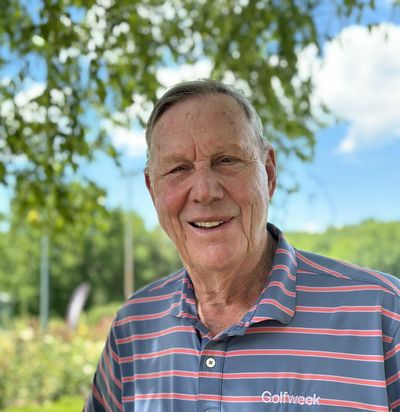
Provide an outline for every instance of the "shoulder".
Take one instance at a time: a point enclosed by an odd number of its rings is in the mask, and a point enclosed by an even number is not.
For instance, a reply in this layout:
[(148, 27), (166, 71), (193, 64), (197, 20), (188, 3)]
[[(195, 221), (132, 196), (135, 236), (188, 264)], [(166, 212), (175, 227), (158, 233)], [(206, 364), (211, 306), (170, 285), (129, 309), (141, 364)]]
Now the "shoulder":
[(180, 269), (179, 271), (157, 280), (147, 285), (134, 293), (125, 303), (119, 311), (115, 320), (118, 322), (128, 317), (146, 315), (152, 313), (162, 312), (164, 310), (168, 310), (181, 292), (182, 287), (182, 283), (186, 273), (184, 269)]
[(296, 250), (296, 255), (298, 266), (298, 274), (316, 275), (345, 284), (353, 283), (357, 283), (365, 285), (377, 286), (383, 290), (400, 298), (400, 279), (392, 275), (368, 268), (359, 266), (351, 263), (304, 251)]

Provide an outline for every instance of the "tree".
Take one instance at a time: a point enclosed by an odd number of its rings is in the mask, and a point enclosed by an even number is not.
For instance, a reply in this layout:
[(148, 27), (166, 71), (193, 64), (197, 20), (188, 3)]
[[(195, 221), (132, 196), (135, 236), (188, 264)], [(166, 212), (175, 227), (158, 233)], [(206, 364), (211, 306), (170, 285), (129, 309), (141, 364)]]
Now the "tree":
[[(98, 188), (74, 183), (68, 187), (68, 193), (72, 194), (69, 204), (72, 210), (80, 209), (80, 219), (75, 219), (67, 224), (58, 215), (58, 220), (54, 222), (50, 245), (49, 263), (50, 271), (50, 306), (52, 314), (64, 316), (72, 292), (81, 282), (89, 282), (92, 288), (88, 305), (101, 305), (111, 302), (124, 300), (123, 281), (123, 230), (124, 220), (122, 211), (88, 206), (85, 202), (86, 198), (95, 198), (103, 193)], [(34, 210), (23, 220), (14, 212), (9, 231), (0, 234), (0, 291), (10, 292), (17, 304), (17, 311), (21, 314), (38, 314), (39, 286), (40, 240), (43, 228), (40, 224), (40, 212)], [(135, 241), (134, 245), (136, 289), (157, 278), (176, 271), (181, 265), (177, 253), (169, 240), (159, 227), (147, 231), (142, 219), (134, 213), (131, 220)], [(11, 208), (17, 207), (19, 201), (15, 200)]]
[(54, 197), (54, 205), (61, 214), (68, 214), (65, 200), (68, 196), (68, 183), (84, 160), (92, 160), (98, 150), (117, 158), (117, 154), (109, 139), (109, 122), (131, 126), (133, 122), (144, 121), (143, 108), (153, 101), (160, 87), (156, 72), (162, 67), (206, 60), (212, 64), (212, 77), (219, 79), (228, 74), (247, 90), (265, 125), (266, 135), (277, 145), (281, 156), (293, 154), (304, 161), (312, 158), (314, 143), (310, 97), (312, 86), (310, 79), (299, 77), (297, 67), (298, 51), (311, 44), (319, 45), (323, 38), (316, 21), (321, 11), (337, 19), (353, 17), (360, 19), (363, 12), (374, 6), (374, 0), (299, 1), (295, 0), (261, 0), (253, 1), (223, 0), (215, 1), (175, 0), (96, 0), (1, 0), (0, 21), (0, 183), (14, 184), (17, 192), (30, 191), (32, 205), (22, 204), (22, 211), (45, 204), (49, 193)]
[(397, 246), (400, 241), (400, 222), (379, 222), (372, 220), (367, 220), (357, 225), (346, 226), (340, 229), (334, 228), (328, 228), (325, 232), (320, 234), (298, 233), (288, 233), (287, 237), (295, 247), (300, 249), (309, 250), (356, 264), (385, 272), (400, 277), (400, 253)]

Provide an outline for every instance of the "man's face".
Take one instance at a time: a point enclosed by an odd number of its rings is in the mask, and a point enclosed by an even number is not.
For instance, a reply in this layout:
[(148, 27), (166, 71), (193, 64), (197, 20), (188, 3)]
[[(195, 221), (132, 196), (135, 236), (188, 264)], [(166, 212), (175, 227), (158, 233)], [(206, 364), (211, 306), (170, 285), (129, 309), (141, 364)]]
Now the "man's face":
[(275, 190), (275, 157), (272, 149), (262, 152), (250, 123), (242, 109), (233, 98), (222, 94), (203, 97), (193, 97), (176, 104), (162, 114), (152, 131), (149, 167), (146, 173), (146, 182), (154, 203), (162, 227), (175, 244), (187, 269), (221, 271), (243, 268), (254, 265), (254, 258), (259, 257), (266, 245), (267, 234), (266, 227), (269, 199)]

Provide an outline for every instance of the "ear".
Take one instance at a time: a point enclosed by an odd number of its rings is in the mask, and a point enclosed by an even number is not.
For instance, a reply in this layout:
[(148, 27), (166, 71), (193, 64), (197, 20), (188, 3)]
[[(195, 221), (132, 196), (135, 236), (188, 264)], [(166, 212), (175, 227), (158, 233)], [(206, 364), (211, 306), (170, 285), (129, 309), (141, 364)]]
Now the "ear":
[(152, 186), (151, 180), (148, 169), (146, 168), (144, 172), (144, 174), (146, 186), (153, 201), (154, 204), (154, 194)]
[(272, 146), (270, 145), (269, 145), (267, 150), (266, 157), (266, 161), (265, 166), (268, 177), (268, 189), (269, 199), (271, 199), (275, 191), (276, 185), (276, 159), (275, 152)]

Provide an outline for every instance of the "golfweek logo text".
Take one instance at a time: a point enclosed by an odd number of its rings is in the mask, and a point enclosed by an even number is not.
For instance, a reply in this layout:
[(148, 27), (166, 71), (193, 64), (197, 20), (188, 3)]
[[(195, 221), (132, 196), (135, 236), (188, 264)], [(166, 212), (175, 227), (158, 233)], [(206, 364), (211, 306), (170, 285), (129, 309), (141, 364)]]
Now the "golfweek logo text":
[(282, 391), (278, 394), (273, 394), (269, 391), (264, 391), (262, 394), (262, 402), (270, 404), (287, 404), (310, 405), (308, 406), (316, 405), (320, 405), (320, 397), (315, 394), (315, 393), (311, 396), (296, 395), (290, 394), (287, 392), (282, 392)]

